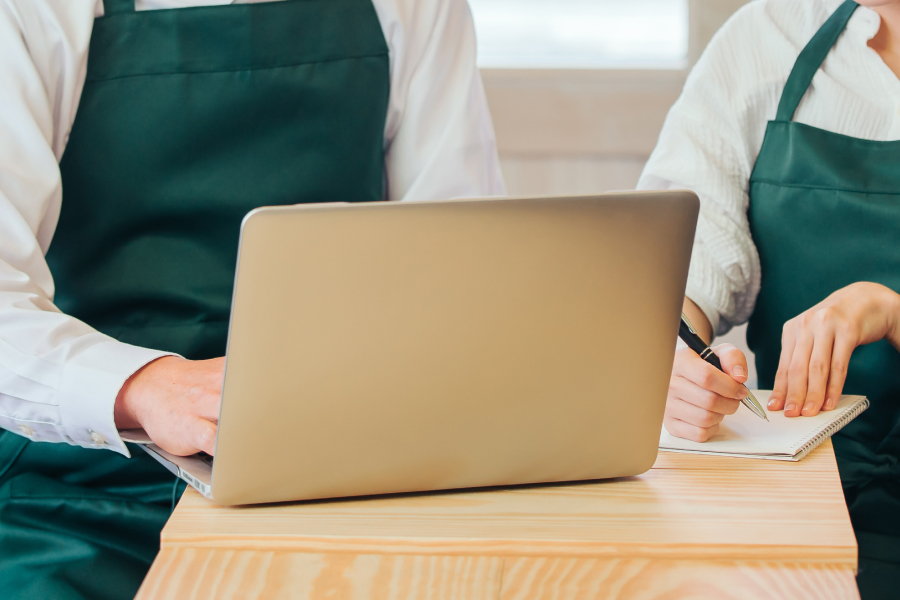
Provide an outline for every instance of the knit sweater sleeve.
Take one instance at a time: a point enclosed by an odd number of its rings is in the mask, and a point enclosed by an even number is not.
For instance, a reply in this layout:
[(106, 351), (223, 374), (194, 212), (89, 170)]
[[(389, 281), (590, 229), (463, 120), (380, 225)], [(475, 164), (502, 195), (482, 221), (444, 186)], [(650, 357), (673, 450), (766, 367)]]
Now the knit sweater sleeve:
[(767, 121), (774, 117), (781, 90), (797, 54), (796, 42), (785, 37), (772, 13), (774, 3), (764, 0), (750, 3), (731, 18), (716, 35), (687, 79), (683, 92), (667, 117), (657, 145), (639, 181), (638, 188), (645, 190), (690, 189), (700, 196), (701, 208), (686, 294), (702, 309), (719, 335), (748, 320), (753, 310), (760, 285), (760, 263), (748, 221), (749, 181), (764, 135)]

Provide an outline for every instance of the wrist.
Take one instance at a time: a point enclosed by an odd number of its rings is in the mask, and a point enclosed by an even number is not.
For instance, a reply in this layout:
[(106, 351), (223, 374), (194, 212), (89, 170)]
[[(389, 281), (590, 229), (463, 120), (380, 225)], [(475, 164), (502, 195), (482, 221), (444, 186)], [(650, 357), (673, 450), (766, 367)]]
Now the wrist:
[(152, 373), (160, 368), (164, 368), (166, 362), (180, 359), (174, 356), (166, 356), (154, 360), (146, 364), (127, 379), (120, 390), (115, 401), (114, 410), (114, 416), (115, 424), (118, 430), (139, 429), (143, 427), (140, 408), (145, 395), (146, 381), (152, 378)]
[(884, 288), (887, 290), (886, 297), (886, 313), (888, 320), (887, 334), (886, 338), (896, 347), (900, 350), (900, 295), (889, 288)]
[(116, 428), (120, 431), (124, 430), (141, 428), (141, 424), (134, 410), (134, 395), (131, 391), (131, 386), (137, 374), (147, 365), (127, 379), (120, 390), (116, 398), (114, 408), (114, 419)]

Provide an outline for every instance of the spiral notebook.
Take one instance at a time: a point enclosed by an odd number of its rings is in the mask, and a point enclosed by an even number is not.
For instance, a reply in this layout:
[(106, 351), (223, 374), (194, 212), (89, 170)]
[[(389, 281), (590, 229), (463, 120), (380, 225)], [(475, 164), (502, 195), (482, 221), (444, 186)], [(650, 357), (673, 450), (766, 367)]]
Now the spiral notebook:
[[(659, 445), (660, 450), (688, 453), (788, 461), (798, 461), (849, 423), (869, 407), (869, 401), (863, 396), (843, 396), (833, 411), (823, 412), (814, 417), (786, 418), (783, 412), (766, 411), (770, 422), (763, 421), (742, 405), (736, 414), (725, 418), (718, 432), (709, 442), (702, 444), (674, 437), (663, 428)], [(756, 397), (765, 408), (771, 392), (753, 391)]]

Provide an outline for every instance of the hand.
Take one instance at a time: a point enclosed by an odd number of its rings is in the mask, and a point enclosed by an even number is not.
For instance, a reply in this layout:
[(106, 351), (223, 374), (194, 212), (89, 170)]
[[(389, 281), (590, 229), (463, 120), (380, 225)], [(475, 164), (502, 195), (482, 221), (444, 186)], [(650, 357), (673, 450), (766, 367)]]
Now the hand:
[(872, 283), (856, 283), (834, 293), (822, 302), (786, 323), (783, 329), (781, 354), (773, 392), (767, 407), (771, 410), (784, 410), (787, 417), (814, 416), (822, 410), (833, 410), (841, 396), (851, 356), (855, 348), (887, 338), (898, 346), (898, 322), (900, 318), (900, 296), (885, 286)]
[(224, 358), (201, 361), (190, 361), (177, 357), (169, 356), (151, 362), (136, 373), (125, 383), (116, 400), (115, 407), (115, 422), (119, 429), (143, 428), (154, 442), (165, 451), (178, 456), (187, 456), (202, 451), (214, 455), (225, 362)]
[(725, 416), (734, 414), (747, 394), (742, 384), (747, 380), (747, 365), (745, 355), (731, 344), (722, 344), (713, 349), (720, 358), (725, 374), (702, 359), (691, 349), (686, 348), (676, 353), (668, 394), (664, 421), (667, 431), (674, 436), (698, 442), (707, 442), (718, 432), (719, 426)]

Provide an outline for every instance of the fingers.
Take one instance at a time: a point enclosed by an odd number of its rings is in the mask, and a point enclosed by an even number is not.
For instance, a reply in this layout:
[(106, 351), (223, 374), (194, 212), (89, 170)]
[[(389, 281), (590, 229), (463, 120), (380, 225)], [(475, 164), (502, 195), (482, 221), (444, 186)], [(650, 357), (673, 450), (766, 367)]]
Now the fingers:
[(734, 414), (741, 404), (740, 400), (725, 397), (705, 389), (682, 377), (674, 377), (670, 382), (670, 397), (689, 403), (704, 411), (724, 416)]
[[(719, 430), (719, 426), (725, 417), (736, 412), (745, 393), (743, 386), (730, 377), (704, 361), (692, 351), (686, 349), (677, 353), (667, 399), (665, 423), (666, 429), (674, 436), (698, 442), (705, 442), (712, 438)], [(723, 368), (732, 368), (736, 365), (746, 367), (742, 353), (732, 347), (720, 348), (727, 357), (723, 363)], [(722, 395), (721, 391), (724, 391), (730, 395)]]
[(687, 401), (678, 398), (674, 398), (670, 406), (667, 406), (667, 414), (673, 418), (700, 428), (707, 429), (719, 424), (725, 418), (725, 414), (709, 411), (699, 407)]
[(191, 425), (191, 429), (189, 433), (192, 444), (197, 451), (202, 451), (212, 456), (215, 454), (215, 448), (217, 428), (214, 424), (207, 420), (203, 419), (193, 419)]
[(784, 407), (788, 389), (788, 372), (796, 341), (795, 320), (787, 322), (783, 328), (782, 339), (782, 351), (780, 357), (773, 390), (768, 405), (769, 410), (780, 411)]
[(788, 370), (788, 387), (785, 401), (784, 414), (788, 417), (800, 416), (806, 398), (808, 387), (809, 363), (815, 339), (815, 332), (802, 324), (797, 333), (796, 341)]
[[(833, 410), (841, 397), (852, 354), (856, 347), (892, 337), (900, 310), (900, 295), (880, 285), (869, 283), (856, 283), (836, 292), (814, 307), (785, 323), (782, 334), (782, 349), (768, 409), (775, 411), (783, 409), (786, 417), (815, 416), (822, 410)], [(718, 347), (717, 352), (724, 368), (732, 377), (718, 377), (705, 366), (685, 358), (677, 360), (669, 392), (696, 406), (705, 407), (697, 400), (704, 398), (695, 390), (685, 390), (683, 385), (675, 384), (675, 375), (680, 375), (700, 387), (728, 398), (738, 398), (741, 389), (734, 386), (744, 380), (746, 365), (737, 349)], [(698, 417), (690, 411), (672, 404), (690, 426)]]
[(218, 418), (220, 413), (221, 397), (220, 395), (214, 395), (210, 394), (205, 396), (202, 400), (194, 403), (193, 405), (195, 414), (200, 417), (212, 423), (218, 423)]
[(818, 321), (814, 334), (813, 345), (808, 365), (807, 393), (802, 410), (803, 416), (814, 416), (819, 413), (824, 403), (831, 367), (834, 337), (834, 330), (832, 324), (817, 316)]
[(676, 437), (700, 443), (704, 443), (708, 441), (718, 432), (719, 428), (718, 424), (705, 428), (686, 423), (677, 419), (666, 417), (664, 424), (667, 431), (672, 435)]
[(851, 356), (855, 348), (855, 343), (846, 336), (838, 334), (835, 339), (833, 346), (831, 361), (831, 365), (828, 382), (824, 407), (824, 410), (833, 410), (840, 399), (846, 379)]
[(178, 388), (175, 393), (180, 392), (183, 396), (183, 402), (190, 403), (189, 412), (213, 423), (218, 423), (220, 405), (224, 376), (225, 358), (207, 360), (191, 362), (187, 361), (177, 378)]
[(224, 359), (215, 359), (207, 361), (189, 361), (174, 357), (170, 360), (162, 359), (150, 365), (140, 372), (141, 377), (136, 377), (129, 388), (131, 398), (137, 408), (134, 412), (140, 425), (161, 448), (174, 455), (186, 456), (202, 450), (212, 455), (215, 451), (215, 444), (223, 377)]
[(815, 416), (822, 410), (832, 410), (840, 398), (845, 381), (851, 355), (858, 343), (850, 325), (844, 322), (840, 312), (831, 307), (816, 307), (785, 324), (782, 339), (782, 351), (773, 391), (768, 406), (770, 410), (784, 410), (786, 417)]
[(746, 391), (743, 385), (730, 376), (717, 369), (702, 359), (691, 350), (682, 350), (676, 354), (676, 364), (674, 373), (692, 382), (701, 388), (727, 398), (740, 400), (746, 397)]
[(721, 344), (713, 349), (720, 359), (724, 372), (740, 383), (745, 383), (748, 375), (748, 370), (747, 361), (744, 353), (732, 344)]

